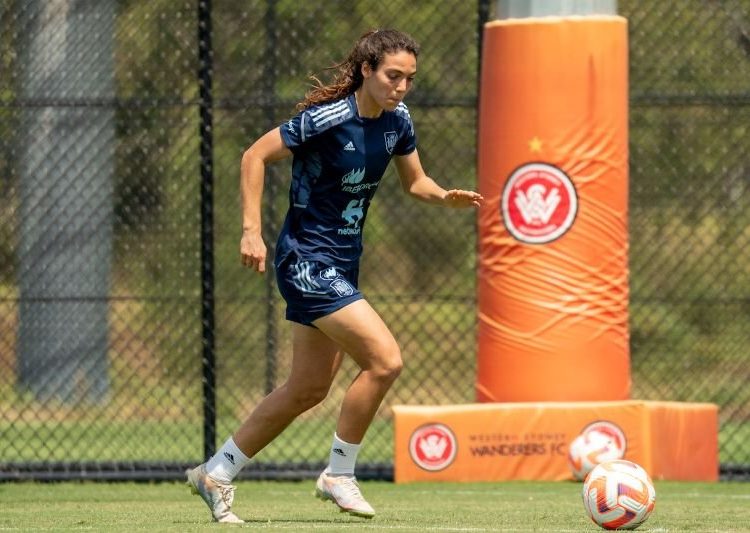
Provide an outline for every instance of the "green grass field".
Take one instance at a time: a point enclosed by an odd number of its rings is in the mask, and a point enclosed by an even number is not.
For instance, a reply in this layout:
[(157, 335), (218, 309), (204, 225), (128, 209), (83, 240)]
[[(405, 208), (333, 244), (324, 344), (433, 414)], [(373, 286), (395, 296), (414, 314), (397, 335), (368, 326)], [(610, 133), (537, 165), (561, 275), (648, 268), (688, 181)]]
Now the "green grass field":
[[(211, 523), (208, 510), (197, 496), (191, 496), (187, 487), (178, 483), (143, 484), (123, 483), (8, 483), (0, 485), (0, 531), (215, 531), (219, 528), (242, 528), (299, 532), (372, 531), (423, 532), (571, 532), (602, 531), (585, 516), (580, 496), (581, 485), (573, 482), (429, 483), (400, 485), (384, 482), (362, 482), (363, 491), (379, 514), (371, 521), (342, 515), (332, 504), (319, 501), (312, 496), (313, 481), (301, 482), (240, 482), (236, 493), (234, 511), (249, 523), (242, 525), (222, 525)], [(647, 532), (729, 532), (750, 531), (750, 483), (730, 482), (712, 483), (656, 482), (657, 502), (653, 515), (637, 530)]]

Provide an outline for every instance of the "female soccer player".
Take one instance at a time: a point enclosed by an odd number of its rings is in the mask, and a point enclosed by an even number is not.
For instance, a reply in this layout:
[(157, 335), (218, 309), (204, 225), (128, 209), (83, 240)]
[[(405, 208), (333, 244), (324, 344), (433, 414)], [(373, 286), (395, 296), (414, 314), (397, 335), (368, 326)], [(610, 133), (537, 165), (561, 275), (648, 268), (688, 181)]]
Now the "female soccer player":
[(424, 173), (416, 148), (416, 137), (408, 109), (402, 101), (413, 85), (419, 46), (410, 36), (395, 30), (378, 30), (365, 33), (340, 65), (332, 84), (318, 83), (298, 106), (300, 113), (287, 122), (263, 135), (242, 155), (241, 182), (243, 229), (240, 247), (242, 264), (262, 274), (266, 269), (266, 247), (261, 236), (261, 202), (266, 164), (293, 156), (288, 212), (277, 243), (274, 265), (280, 291), (287, 304), (286, 318), (292, 322), (293, 344), (292, 368), (286, 382), (268, 395), (208, 462), (188, 472), (188, 484), (206, 501), (216, 522), (242, 522), (231, 510), (234, 492), (231, 481), (251, 458), (281, 433), (296, 417), (325, 399), (345, 352), (361, 369), (345, 393), (330, 452), (329, 464), (316, 481), (316, 496), (333, 502), (344, 512), (371, 519), (375, 511), (362, 496), (353, 472), (360, 444), (382, 400), (402, 369), (400, 348), (386, 325), (358, 290), (359, 261), (362, 251), (362, 233), (369, 205), (390, 160), (394, 159), (403, 190), (418, 200), (454, 208), (479, 206), (483, 198), (476, 191), (445, 190)]

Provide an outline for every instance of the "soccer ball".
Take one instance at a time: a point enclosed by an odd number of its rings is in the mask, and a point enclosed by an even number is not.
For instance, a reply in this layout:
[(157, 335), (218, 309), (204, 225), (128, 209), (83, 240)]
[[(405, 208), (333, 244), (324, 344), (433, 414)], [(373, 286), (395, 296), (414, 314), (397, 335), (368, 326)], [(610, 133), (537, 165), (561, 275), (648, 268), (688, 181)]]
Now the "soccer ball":
[(594, 429), (585, 432), (581, 434), (572, 441), (569, 447), (568, 460), (568, 464), (573, 475), (576, 480), (583, 480), (593, 468), (602, 462), (615, 460), (623, 458), (624, 452), (616, 439), (605, 433)]
[(656, 496), (653, 484), (648, 474), (641, 466), (627, 460), (615, 460), (599, 464), (590, 472), (583, 485), (583, 503), (586, 512), (593, 522), (605, 529), (633, 529), (644, 523), (654, 509)]

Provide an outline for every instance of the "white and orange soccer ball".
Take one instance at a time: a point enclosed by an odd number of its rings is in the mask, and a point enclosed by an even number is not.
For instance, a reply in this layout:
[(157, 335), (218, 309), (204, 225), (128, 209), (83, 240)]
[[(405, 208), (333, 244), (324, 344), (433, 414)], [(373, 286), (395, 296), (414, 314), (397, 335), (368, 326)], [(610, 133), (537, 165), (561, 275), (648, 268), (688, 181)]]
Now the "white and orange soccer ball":
[(582, 433), (570, 443), (568, 455), (568, 464), (575, 479), (580, 481), (584, 479), (593, 468), (602, 462), (622, 459), (624, 455), (624, 450), (617, 439), (606, 433), (593, 429)]
[(646, 471), (636, 463), (624, 460), (616, 460), (601, 463), (590, 472), (583, 485), (583, 503), (586, 512), (593, 522), (605, 529), (634, 529), (647, 520), (654, 508), (656, 495), (652, 481)]

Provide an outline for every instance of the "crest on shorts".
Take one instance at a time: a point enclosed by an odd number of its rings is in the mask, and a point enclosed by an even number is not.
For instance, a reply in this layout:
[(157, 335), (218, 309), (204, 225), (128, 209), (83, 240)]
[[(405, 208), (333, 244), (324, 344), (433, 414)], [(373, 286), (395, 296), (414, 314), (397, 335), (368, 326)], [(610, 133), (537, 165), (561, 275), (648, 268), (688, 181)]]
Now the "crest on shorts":
[(354, 292), (354, 288), (345, 280), (342, 277), (331, 282), (330, 286), (335, 290), (337, 294), (341, 297), (351, 296)]
[(396, 144), (398, 140), (398, 135), (396, 131), (384, 132), (385, 143), (385, 147), (389, 154), (392, 154)]

